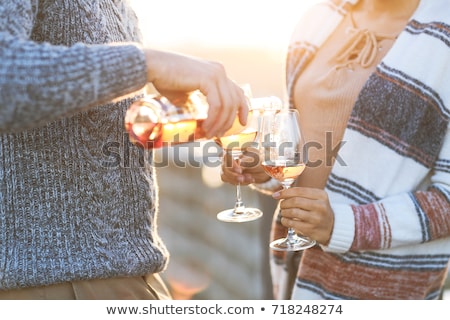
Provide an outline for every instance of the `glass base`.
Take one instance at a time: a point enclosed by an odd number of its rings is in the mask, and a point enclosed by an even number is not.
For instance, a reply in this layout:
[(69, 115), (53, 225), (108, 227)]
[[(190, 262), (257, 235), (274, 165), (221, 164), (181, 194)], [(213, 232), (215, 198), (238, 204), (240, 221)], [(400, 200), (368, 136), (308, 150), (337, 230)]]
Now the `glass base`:
[(255, 220), (259, 218), (263, 215), (262, 211), (256, 208), (246, 208), (241, 212), (236, 212), (235, 209), (229, 209), (222, 211), (217, 214), (217, 219), (221, 221), (228, 222), (233, 222), (237, 223), (251, 221)]
[(295, 237), (287, 238), (283, 238), (275, 240), (270, 243), (270, 248), (277, 251), (299, 251), (307, 249), (313, 247), (316, 243), (316, 241), (308, 238), (304, 238), (297, 236), (293, 236)]

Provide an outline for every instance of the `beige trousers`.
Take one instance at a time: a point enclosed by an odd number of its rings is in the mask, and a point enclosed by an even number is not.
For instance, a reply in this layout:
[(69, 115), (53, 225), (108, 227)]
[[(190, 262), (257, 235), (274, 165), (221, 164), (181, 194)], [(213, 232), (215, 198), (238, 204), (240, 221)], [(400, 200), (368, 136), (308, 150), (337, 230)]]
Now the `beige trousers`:
[(142, 277), (127, 277), (70, 282), (46, 286), (20, 289), (4, 291), (0, 290), (0, 299), (7, 300), (168, 300), (172, 298), (166, 286), (161, 278), (158, 274), (149, 274)]

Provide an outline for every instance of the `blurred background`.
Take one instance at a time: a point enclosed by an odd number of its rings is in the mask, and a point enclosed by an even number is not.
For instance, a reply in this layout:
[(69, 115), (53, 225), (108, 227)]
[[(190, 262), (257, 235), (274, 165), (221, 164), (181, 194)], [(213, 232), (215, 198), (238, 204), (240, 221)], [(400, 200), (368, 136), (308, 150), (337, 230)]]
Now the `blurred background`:
[[(247, 187), (243, 187), (243, 200), (247, 206), (259, 206), (264, 212), (263, 218), (256, 221), (243, 223), (229, 223), (218, 221), (216, 215), (219, 211), (234, 207), (235, 186), (222, 184), (220, 177), (220, 158), (214, 155), (214, 150), (208, 151), (209, 159), (204, 159), (203, 147), (189, 149), (176, 147), (169, 150), (159, 150), (155, 157), (160, 164), (157, 169), (160, 201), (159, 231), (171, 254), (169, 266), (163, 276), (169, 285), (175, 299), (272, 299), (268, 264), (268, 244), (270, 223), (276, 204), (270, 197), (258, 194)], [(318, 1), (312, 0), (279, 0), (275, 1), (237, 0), (218, 1), (198, 0), (167, 0), (161, 1), (131, 0), (139, 18), (145, 44), (157, 49), (173, 51), (221, 62), (225, 67), (230, 78), (241, 84), (249, 83), (254, 97), (276, 95), (285, 101), (284, 60), (290, 34), (300, 16), (308, 6)]]
[[(259, 194), (243, 186), (243, 199), (247, 206), (257, 206), (265, 212), (263, 218), (252, 222), (240, 223), (229, 223), (218, 221), (215, 215), (220, 211), (234, 206), (235, 186), (223, 184), (220, 179), (220, 159), (216, 149), (205, 151), (201, 146), (194, 148), (175, 148), (159, 150), (155, 155), (159, 187), (160, 206), (159, 231), (171, 254), (169, 265), (163, 276), (170, 288), (175, 299), (205, 299), (209, 300), (238, 299), (272, 299), (268, 254), (270, 224), (276, 204), (270, 197)], [(229, 76), (240, 84), (250, 84), (254, 98), (274, 95), (286, 100), (284, 73), (285, 55), (291, 32), (304, 11), (319, 0), (232, 0), (222, 1), (200, 0), (166, 0), (160, 1), (130, 0), (140, 20), (145, 44), (157, 49), (173, 51), (221, 62), (225, 67)], [(443, 297), (450, 300), (450, 288)]]

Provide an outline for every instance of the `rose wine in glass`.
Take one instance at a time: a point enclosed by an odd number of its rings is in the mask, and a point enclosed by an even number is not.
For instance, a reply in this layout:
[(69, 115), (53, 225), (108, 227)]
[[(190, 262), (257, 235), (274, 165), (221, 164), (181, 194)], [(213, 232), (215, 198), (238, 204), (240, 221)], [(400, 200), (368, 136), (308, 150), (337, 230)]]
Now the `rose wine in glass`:
[[(262, 137), (263, 141), (261, 147), (263, 154), (262, 166), (267, 174), (281, 183), (284, 189), (290, 188), (306, 167), (307, 159), (305, 149), (305, 142), (299, 126), (298, 112), (295, 110), (286, 110), (280, 112), (269, 118), (265, 118), (262, 127)], [(316, 242), (308, 238), (297, 235), (294, 229), (288, 227), (288, 233), (286, 237), (272, 241), (269, 246), (274, 250), (281, 251), (297, 251), (306, 249), (314, 246)]]

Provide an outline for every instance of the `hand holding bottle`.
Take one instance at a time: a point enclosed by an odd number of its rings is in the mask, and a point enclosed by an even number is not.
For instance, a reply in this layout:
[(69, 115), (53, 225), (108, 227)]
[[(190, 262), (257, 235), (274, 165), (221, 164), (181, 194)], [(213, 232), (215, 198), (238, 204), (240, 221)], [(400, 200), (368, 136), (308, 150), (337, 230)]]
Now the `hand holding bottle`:
[[(206, 97), (198, 89), (189, 93), (179, 94), (169, 99), (165, 96), (157, 95), (148, 95), (136, 101), (128, 108), (125, 118), (125, 127), (129, 134), (130, 141), (139, 146), (145, 149), (150, 149), (177, 145), (209, 138), (202, 124), (207, 120), (210, 107)], [(260, 98), (246, 98), (251, 107), (252, 119), (268, 106), (277, 106), (281, 104), (280, 99), (273, 96)], [(237, 113), (235, 112), (232, 125), (230, 129), (218, 136), (213, 137), (216, 139), (226, 138), (227, 144), (235, 138), (247, 128), (241, 124)]]
[(145, 49), (145, 53), (148, 73), (147, 78), (162, 95), (167, 97), (171, 100), (179, 95), (196, 90), (200, 90), (206, 97), (209, 107), (208, 112), (208, 116), (203, 122), (202, 127), (207, 138), (220, 137), (232, 126), (237, 114), (241, 124), (245, 125), (247, 121), (248, 109), (248, 102), (242, 89), (227, 76), (224, 67), (219, 63), (178, 54), (149, 49)]

